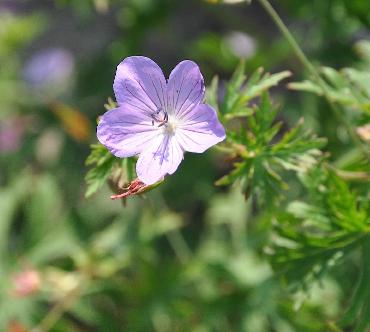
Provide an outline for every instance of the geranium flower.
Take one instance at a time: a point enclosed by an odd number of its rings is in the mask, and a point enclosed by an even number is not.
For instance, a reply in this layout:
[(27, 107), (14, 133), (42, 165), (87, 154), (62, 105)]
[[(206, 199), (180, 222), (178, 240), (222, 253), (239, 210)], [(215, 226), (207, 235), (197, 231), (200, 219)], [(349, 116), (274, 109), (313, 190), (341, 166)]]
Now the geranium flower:
[(159, 66), (150, 59), (142, 56), (133, 56), (125, 59), (118, 65), (113, 87), (118, 107), (105, 113), (101, 118), (97, 130), (97, 136), (100, 142), (104, 145), (116, 156), (121, 158), (139, 155), (136, 167), (137, 176), (145, 185), (150, 185), (162, 179), (165, 175), (174, 173), (181, 162), (185, 151), (201, 153), (216, 144), (225, 139), (225, 131), (218, 119), (215, 110), (203, 102), (205, 90), (203, 78), (198, 66), (194, 62), (187, 60), (180, 62), (172, 71), (167, 82)]

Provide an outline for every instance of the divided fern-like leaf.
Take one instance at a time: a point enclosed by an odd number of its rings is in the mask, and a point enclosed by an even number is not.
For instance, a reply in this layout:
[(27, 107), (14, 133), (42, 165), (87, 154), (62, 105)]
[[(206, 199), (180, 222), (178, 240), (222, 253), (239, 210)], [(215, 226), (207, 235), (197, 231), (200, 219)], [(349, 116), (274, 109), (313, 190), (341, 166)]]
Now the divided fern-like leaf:
[(245, 72), (245, 65), (243, 61), (237, 68), (232, 77), (225, 87), (225, 95), (222, 102), (218, 108), (217, 101), (217, 80), (214, 80), (211, 86), (211, 90), (208, 96), (208, 99), (211, 104), (219, 109), (221, 119), (228, 120), (239, 117), (244, 117), (252, 114), (253, 110), (248, 103), (253, 99), (261, 96), (263, 92), (267, 91), (272, 87), (277, 85), (281, 81), (291, 75), (290, 71), (285, 71), (274, 74), (265, 73), (262, 67), (258, 69), (247, 79)]
[[(359, 111), (363, 112), (365, 115), (370, 116), (370, 64), (368, 60), (370, 57), (370, 42), (363, 41), (358, 44), (357, 48), (363, 60), (359, 67), (361, 68), (345, 68), (339, 71), (329, 67), (321, 67), (321, 73), (325, 80), (324, 82), (326, 91), (332, 101)], [(294, 90), (306, 91), (320, 95), (324, 95), (323, 87), (311, 80), (304, 80), (306, 81), (289, 83), (288, 87)]]
[(85, 196), (89, 197), (99, 190), (110, 177), (118, 187), (122, 187), (126, 184), (133, 180), (135, 176), (134, 171), (134, 163), (131, 157), (122, 159), (117, 158), (112, 154), (101, 144), (95, 144), (91, 146), (91, 152), (86, 161), (86, 165), (89, 166), (95, 165), (88, 171), (85, 178), (87, 185)]
[(284, 133), (281, 139), (276, 142), (278, 133), (280, 132), (281, 126), (280, 122), (274, 123), (277, 111), (272, 105), (266, 92), (262, 94), (260, 106), (254, 108), (254, 112), (252, 116), (248, 117), (246, 126), (242, 126), (239, 133), (233, 133), (228, 136), (228, 141), (234, 151), (234, 169), (215, 183), (218, 185), (228, 185), (237, 181), (241, 182), (245, 195), (254, 194), (258, 196), (261, 202), (273, 202), (274, 196), (278, 197), (281, 189), (287, 188), (287, 184), (280, 173), (283, 170), (293, 170), (297, 172), (303, 172), (316, 163), (321, 154), (319, 148), (325, 144), (325, 140), (316, 137), (303, 129), (303, 121), (300, 121), (298, 125), (289, 131)]
[(283, 271), (286, 279), (293, 283), (302, 284), (322, 275), (330, 266), (334, 265), (336, 260), (341, 258), (355, 248), (361, 246), (363, 242), (369, 239), (370, 229), (370, 219), (368, 213), (370, 203), (369, 199), (359, 198), (357, 193), (350, 190), (347, 183), (322, 165), (314, 168), (300, 175), (301, 181), (308, 191), (309, 202), (295, 201), (288, 205), (287, 213), (283, 213), (276, 217), (275, 232), (273, 239), (273, 247), (272, 264), (276, 270)]

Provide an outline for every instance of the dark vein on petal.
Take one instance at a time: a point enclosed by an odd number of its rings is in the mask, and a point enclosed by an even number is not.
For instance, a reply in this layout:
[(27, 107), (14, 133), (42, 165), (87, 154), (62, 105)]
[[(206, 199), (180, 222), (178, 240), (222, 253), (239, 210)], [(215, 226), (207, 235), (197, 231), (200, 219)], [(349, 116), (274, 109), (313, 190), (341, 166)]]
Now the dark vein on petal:
[(194, 126), (202, 123), (207, 124), (208, 124), (208, 121), (206, 121), (202, 120), (204, 121), (189, 122), (183, 123), (185, 124), (181, 124), (177, 127), (181, 128), (185, 128), (190, 126)]
[[(125, 103), (126, 103), (131, 106), (136, 108), (146, 113), (148, 113), (148, 109), (145, 109), (138, 106), (134, 104), (130, 103), (126, 100)], [(149, 113), (151, 113), (150, 110)]]
[(152, 111), (153, 111), (154, 113), (155, 109), (153, 109), (145, 102), (138, 97), (138, 96), (131, 92), (126, 83), (126, 88), (129, 93), (135, 98), (141, 102), (146, 106)]
[(160, 163), (162, 166), (163, 164), (163, 162), (165, 158), (165, 154), (168, 148), (169, 142), (169, 137), (170, 136), (166, 135), (164, 141), (163, 139), (164, 144), (161, 156)]
[(207, 132), (194, 130), (186, 128), (180, 128), (184, 131), (187, 131), (196, 133), (206, 135), (213, 135), (213, 132)]
[[(115, 133), (114, 132), (110, 134), (115, 136), (122, 135), (133, 135), (143, 133), (149, 133), (153, 130), (148, 130), (142, 129), (144, 130), (127, 131), (123, 131)], [(117, 129), (121, 130), (123, 128), (119, 127), (115, 127), (117, 128), (111, 128), (113, 129)]]
[(182, 76), (182, 80), (179, 88), (177, 91), (175, 84), (174, 87), (174, 93), (177, 93), (177, 96), (176, 103), (174, 103), (173, 108), (174, 113), (176, 113), (176, 110), (180, 94), (181, 94), (182, 88), (185, 78), (186, 77)]
[[(197, 117), (191, 118), (191, 117), (187, 119), (184, 119), (184, 117), (181, 117), (180, 120), (186, 120), (186, 124), (193, 122), (191, 121), (195, 122), (198, 119), (203, 117), (204, 115), (204, 113), (198, 112), (201, 113), (196, 116)], [(210, 122), (210, 119), (204, 119), (203, 121), (199, 121), (202, 122)], [(190, 114), (192, 110), (194, 110), (195, 106), (193, 109), (186, 113), (186, 115)]]
[(191, 94), (194, 90), (197, 85), (198, 85), (199, 81), (196, 81), (195, 85), (192, 87), (187, 96), (184, 100), (180, 108), (178, 109), (177, 114), (181, 114), (181, 110), (185, 103), (185, 102), (189, 100), (190, 102), (192, 103), (190, 104), (195, 104), (194, 102), (190, 100), (189, 99), (189, 98)]
[[(197, 142), (186, 133), (182, 131), (181, 134), (182, 135), (184, 135), (187, 139), (191, 141), (197, 145), (200, 145), (199, 142)], [(183, 142), (186, 144), (186, 141)], [(184, 146), (183, 148), (186, 150)]]
[[(124, 139), (122, 139), (120, 143), (123, 143), (127, 145), (139, 145), (138, 144), (142, 145), (150, 141), (154, 138), (152, 135), (144, 140), (143, 139), (142, 137), (138, 137), (137, 135), (133, 134), (129, 134), (125, 136), (131, 136)], [(136, 146), (135, 149), (139, 148)]]
[(176, 78), (173, 84), (172, 99), (172, 110), (174, 113), (175, 107), (175, 99), (176, 95), (175, 97), (176, 88), (175, 88), (177, 85), (177, 81)]
[(153, 78), (152, 80), (152, 75), (149, 75), (150, 79), (155, 91), (158, 98), (159, 102), (163, 108), (164, 106), (165, 108), (165, 105), (164, 100), (161, 99), (155, 84), (154, 83)]
[(196, 101), (191, 102), (191, 103), (182, 113), (180, 117), (180, 120), (183, 120), (194, 108), (200, 101), (197, 101), (203, 92), (203, 89), (200, 89), (197, 96), (193, 99)]
[[(162, 147), (164, 142), (166, 138), (168, 138), (167, 134), (165, 137), (164, 135), (164, 138), (160, 143), (156, 151), (153, 155), (153, 159), (157, 159), (155, 158), (159, 155), (161, 157), (163, 156), (163, 152), (159, 150), (162, 150)], [(160, 165), (162, 165), (163, 158), (160, 158)]]
[[(158, 106), (147, 92), (142, 85), (140, 81), (139, 81), (134, 78), (132, 79), (137, 82), (141, 88), (144, 93), (146, 94), (149, 99), (154, 105), (157, 109)], [(160, 99), (159, 100), (160, 102)]]
[(150, 126), (152, 129), (152, 127), (151, 123), (139, 122), (123, 121), (117, 121), (113, 123), (116, 124), (130, 124), (135, 125), (146, 126)]
[(161, 88), (164, 102), (164, 106), (168, 113), (168, 98), (167, 94), (165, 94), (163, 87), (162, 81), (160, 81)]
[(144, 131), (127, 132), (113, 133), (110, 134), (110, 137), (112, 137), (116, 138), (122, 136), (127, 136), (128, 138), (131, 137), (137, 136), (137, 134), (147, 133), (148, 134), (151, 132), (147, 130), (142, 130)]

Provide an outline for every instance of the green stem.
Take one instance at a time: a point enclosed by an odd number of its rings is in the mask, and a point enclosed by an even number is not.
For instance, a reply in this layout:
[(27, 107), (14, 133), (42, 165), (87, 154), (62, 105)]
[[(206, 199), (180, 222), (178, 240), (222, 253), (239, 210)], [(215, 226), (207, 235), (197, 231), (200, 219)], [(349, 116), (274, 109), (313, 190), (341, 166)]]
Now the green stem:
[(167, 234), (167, 238), (175, 253), (181, 262), (183, 264), (184, 264), (189, 261), (190, 258), (192, 254), (190, 249), (184, 239), (179, 230), (175, 230)]
[(270, 16), (278, 27), (293, 49), (296, 55), (299, 59), (303, 65), (315, 78), (317, 80), (321, 82), (321, 78), (314, 67), (308, 59), (292, 35), (289, 30), (275, 10), (271, 5), (268, 0), (258, 0), (260, 3)]
[(332, 110), (339, 121), (345, 126), (348, 133), (351, 138), (357, 146), (361, 149), (368, 159), (370, 159), (370, 152), (368, 148), (364, 146), (357, 136), (352, 126), (342, 114), (340, 110), (337, 106), (333, 101), (323, 79), (321, 78), (319, 73), (306, 56), (287, 27), (273, 7), (271, 5), (268, 0), (258, 0), (262, 6), (270, 16), (277, 26), (292, 48), (296, 55), (303, 65), (313, 77), (322, 90), (326, 99), (330, 105)]
[(361, 319), (361, 314), (364, 310), (368, 304), (368, 298), (370, 294), (370, 290), (368, 287), (368, 281), (370, 277), (370, 258), (369, 254), (370, 250), (370, 237), (369, 235), (364, 238), (364, 240), (362, 243), (362, 265), (358, 282), (354, 291), (352, 297), (350, 301), (349, 307), (340, 320), (340, 324), (344, 327), (355, 323), (356, 327), (353, 331), (363, 331), (366, 329), (358, 329), (363, 324), (368, 324), (369, 320), (368, 315), (364, 315)]
[(214, 147), (213, 145), (214, 150), (216, 150), (222, 153), (230, 154), (234, 152), (235, 152), (234, 149), (224, 146), (219, 145), (215, 145)]
[(31, 328), (31, 332), (47, 332), (51, 330), (56, 323), (60, 320), (63, 315), (74, 303), (78, 298), (80, 296), (81, 286), (77, 286), (77, 287), (68, 292), (61, 300), (54, 305), (48, 313), (37, 326), (32, 329)]

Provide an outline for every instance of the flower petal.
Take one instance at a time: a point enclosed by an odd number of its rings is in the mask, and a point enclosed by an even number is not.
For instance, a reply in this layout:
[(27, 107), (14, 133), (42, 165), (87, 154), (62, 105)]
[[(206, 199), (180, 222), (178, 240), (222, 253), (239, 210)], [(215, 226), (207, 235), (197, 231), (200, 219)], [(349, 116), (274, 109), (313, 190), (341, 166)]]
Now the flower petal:
[(173, 174), (177, 169), (183, 158), (183, 151), (181, 147), (174, 136), (173, 136), (163, 134), (154, 139), (151, 147), (143, 151), (140, 155), (136, 165), (136, 170), (138, 178), (147, 185), (151, 185), (160, 180), (167, 174)]
[(182, 120), (182, 124), (179, 125), (176, 131), (176, 136), (181, 147), (186, 151), (198, 153), (201, 153), (212, 146), (226, 139), (225, 130), (220, 122), (214, 109), (206, 104), (200, 104), (184, 115)]
[(168, 83), (168, 106), (169, 112), (174, 112), (179, 118), (184, 114), (203, 101), (205, 89), (203, 77), (197, 64), (188, 60), (186, 60), (179, 63), (173, 70), (170, 75)]
[(125, 58), (118, 66), (113, 86), (116, 98), (118, 104), (126, 103), (137, 109), (138, 111), (151, 114), (160, 108), (164, 108), (164, 105), (166, 93), (166, 81), (162, 71), (156, 63), (147, 57), (139, 56), (133, 56)]
[(97, 128), (97, 136), (99, 141), (104, 145), (116, 156), (121, 158), (136, 155), (145, 149), (151, 142), (161, 132), (157, 126), (153, 126), (150, 116), (139, 112), (133, 107), (127, 104), (123, 104), (119, 107), (107, 112), (102, 116)]

